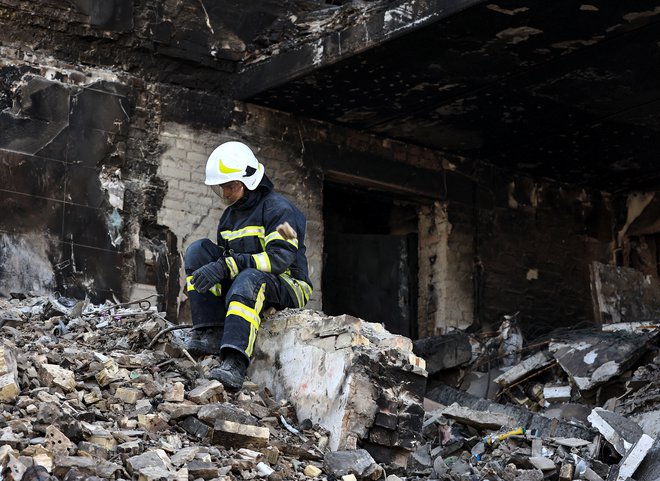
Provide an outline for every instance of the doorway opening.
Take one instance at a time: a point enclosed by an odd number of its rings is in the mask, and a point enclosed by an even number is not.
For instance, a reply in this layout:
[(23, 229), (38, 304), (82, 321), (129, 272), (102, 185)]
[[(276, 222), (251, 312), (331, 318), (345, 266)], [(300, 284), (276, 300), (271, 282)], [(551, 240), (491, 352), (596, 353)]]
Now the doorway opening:
[(415, 339), (418, 335), (417, 323), (418, 271), (418, 206), (388, 193), (369, 191), (327, 181), (324, 186), (323, 214), (324, 218), (324, 250), (322, 284), (323, 288), (323, 311), (330, 315), (350, 314), (370, 322), (383, 323), (388, 331)]

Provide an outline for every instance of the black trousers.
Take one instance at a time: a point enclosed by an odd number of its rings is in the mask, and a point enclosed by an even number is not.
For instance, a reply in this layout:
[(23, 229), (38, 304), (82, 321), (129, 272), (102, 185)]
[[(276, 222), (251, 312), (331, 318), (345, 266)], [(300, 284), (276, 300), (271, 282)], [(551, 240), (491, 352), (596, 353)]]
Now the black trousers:
[(234, 349), (244, 354), (248, 360), (251, 358), (261, 321), (261, 312), (270, 306), (277, 309), (303, 307), (291, 287), (282, 276), (250, 268), (242, 271), (233, 279), (226, 279), (205, 293), (200, 293), (196, 291), (190, 280), (194, 271), (205, 264), (218, 260), (223, 254), (223, 250), (209, 239), (201, 239), (190, 245), (186, 251), (184, 262), (187, 279), (186, 290), (190, 302), (194, 329), (205, 329), (211, 327), (223, 327), (223, 336), (221, 344), (221, 352), (227, 349)]

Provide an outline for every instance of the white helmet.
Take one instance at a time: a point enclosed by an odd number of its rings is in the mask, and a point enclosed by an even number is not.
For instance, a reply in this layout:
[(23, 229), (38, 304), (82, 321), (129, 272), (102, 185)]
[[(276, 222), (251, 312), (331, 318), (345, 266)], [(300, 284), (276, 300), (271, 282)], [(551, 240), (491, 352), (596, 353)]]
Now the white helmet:
[(258, 161), (249, 147), (241, 142), (235, 141), (229, 141), (218, 146), (210, 155), (207, 161), (205, 185), (217, 185), (236, 180), (241, 182), (250, 190), (255, 190), (264, 176), (264, 166)]

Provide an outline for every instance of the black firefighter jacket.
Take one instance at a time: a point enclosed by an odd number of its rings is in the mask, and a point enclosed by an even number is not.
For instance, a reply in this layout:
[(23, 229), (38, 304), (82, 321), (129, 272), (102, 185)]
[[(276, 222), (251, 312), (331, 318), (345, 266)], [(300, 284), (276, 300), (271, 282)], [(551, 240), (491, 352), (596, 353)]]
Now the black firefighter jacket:
[[(243, 269), (252, 268), (278, 275), (289, 285), (296, 295), (304, 294), (304, 302), (299, 302), (302, 306), (308, 301), (312, 291), (312, 285), (308, 275), (308, 265), (305, 253), (306, 249), (304, 242), (306, 225), (306, 218), (296, 206), (283, 196), (273, 191), (273, 183), (265, 175), (255, 191), (246, 190), (245, 197), (226, 209), (218, 223), (217, 244), (223, 248), (227, 256), (226, 262), (230, 270), (230, 278), (234, 277)], [(285, 240), (275, 229), (284, 222), (288, 222), (297, 234), (297, 239)]]

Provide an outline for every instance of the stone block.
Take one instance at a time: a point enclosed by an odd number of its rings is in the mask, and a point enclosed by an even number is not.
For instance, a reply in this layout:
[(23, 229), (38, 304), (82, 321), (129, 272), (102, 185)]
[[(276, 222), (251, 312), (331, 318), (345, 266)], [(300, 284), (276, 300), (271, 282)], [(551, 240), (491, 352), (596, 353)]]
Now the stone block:
[[(303, 310), (293, 313), (277, 313), (262, 325), (255, 349), (255, 355), (249, 371), (250, 378), (258, 384), (266, 387), (279, 399), (292, 399), (298, 419), (309, 419), (329, 431), (329, 448), (333, 450), (350, 448), (349, 439), (368, 440), (378, 412), (385, 411), (374, 402), (384, 392), (388, 392), (394, 407), (390, 414), (396, 417), (412, 403), (421, 406), (426, 385), (426, 372), (422, 367), (422, 360), (404, 348), (411, 345), (411, 340), (387, 332), (382, 325), (367, 322), (348, 315), (333, 317), (322, 316), (314, 311)], [(408, 433), (409, 440), (401, 442), (409, 446), (422, 437), (420, 433)], [(334, 343), (324, 341), (336, 337)]]
[(181, 403), (161, 403), (158, 407), (158, 409), (168, 414), (171, 419), (178, 419), (190, 416), (194, 416), (198, 414), (202, 406), (197, 404)]
[(397, 428), (398, 422), (398, 416), (395, 414), (384, 412), (378, 412), (374, 421), (374, 425), (393, 430)]
[(633, 421), (626, 418), (616, 413), (600, 408), (594, 408), (588, 418), (593, 427), (599, 431), (603, 436), (616, 450), (620, 455), (625, 455), (633, 444), (639, 440), (643, 433), (642, 428)]
[(529, 462), (536, 468), (545, 471), (554, 470), (556, 467), (555, 463), (551, 459), (541, 456), (535, 457), (533, 456), (529, 458)]
[(347, 451), (340, 451), (330, 452), (325, 455), (323, 463), (325, 472), (330, 475), (331, 474), (337, 477), (353, 474), (360, 479), (365, 479), (376, 480), (381, 478), (383, 473), (383, 468), (378, 465), (368, 451), (361, 449)]
[(51, 425), (47, 427), (45, 437), (46, 440), (45, 445), (46, 449), (50, 450), (53, 454), (60, 455), (67, 455), (74, 452), (76, 450), (76, 446), (58, 429), (55, 426)]
[(180, 424), (183, 429), (189, 434), (196, 438), (201, 440), (210, 438), (213, 431), (212, 432), (212, 427), (193, 416), (189, 416)]
[(212, 380), (202, 385), (198, 386), (189, 392), (187, 396), (189, 400), (198, 404), (206, 404), (220, 402), (222, 399), (222, 393), (224, 392), (224, 388), (222, 384), (216, 380)]
[(577, 339), (566, 339), (559, 342), (552, 342), (548, 348), (561, 367), (575, 383), (581, 391), (590, 390), (606, 382), (620, 374), (637, 360), (646, 350), (645, 346), (648, 340), (656, 335), (622, 332), (605, 332), (581, 333)]
[(115, 397), (116, 397), (125, 403), (130, 404), (135, 404), (138, 400), (142, 398), (142, 391), (137, 389), (125, 387), (118, 387), (115, 392)]
[(257, 419), (253, 416), (239, 408), (229, 403), (215, 403), (202, 406), (198, 413), (198, 418), (203, 421), (212, 424), (219, 420), (225, 420), (248, 425), (257, 425)]
[(217, 420), (214, 425), (213, 432), (213, 442), (228, 447), (250, 446), (253, 447), (263, 447), (267, 446), (270, 435), (270, 430), (264, 427), (252, 426), (224, 420)]
[(619, 463), (619, 470), (615, 481), (625, 481), (629, 478), (632, 478), (635, 472), (645, 458), (647, 454), (652, 448), (654, 443), (654, 439), (644, 433), (640, 438)]
[(510, 385), (530, 374), (550, 364), (554, 360), (544, 351), (540, 351), (512, 367), (493, 381), (498, 384), (505, 387)]
[(172, 384), (165, 387), (164, 400), (168, 402), (183, 402), (185, 395), (185, 389), (183, 383), (179, 382), (176, 382)]
[(130, 475), (139, 475), (144, 470), (150, 468), (156, 468), (168, 472), (171, 470), (171, 462), (165, 451), (158, 449), (148, 451), (140, 455), (131, 457), (126, 460), (126, 467)]
[(571, 397), (571, 385), (558, 385), (548, 384), (543, 387), (543, 399), (549, 403), (561, 403), (570, 401)]
[(510, 428), (514, 428), (517, 424), (516, 420), (512, 417), (505, 414), (486, 411), (478, 411), (465, 407), (461, 406), (456, 402), (443, 410), (442, 415), (455, 419), (460, 423), (469, 425), (481, 429), (493, 429), (497, 430), (503, 427)]
[(322, 472), (319, 468), (313, 465), (309, 465), (304, 468), (303, 473), (306, 476), (310, 478), (314, 478), (319, 476)]
[(5, 374), (0, 376), (0, 402), (9, 403), (15, 401), (18, 397), (20, 393), (20, 389), (17, 378), (14, 374)]
[(201, 478), (206, 480), (209, 479), (213, 479), (218, 477), (219, 471), (218, 466), (215, 464), (210, 462), (192, 461), (187, 464), (189, 476), (193, 479), (197, 479)]
[(41, 377), (45, 384), (50, 387), (54, 387), (56, 386), (61, 388), (66, 392), (72, 392), (75, 390), (76, 384), (75, 376), (73, 372), (67, 369), (61, 368), (60, 366), (52, 364), (42, 364), (39, 368)]

